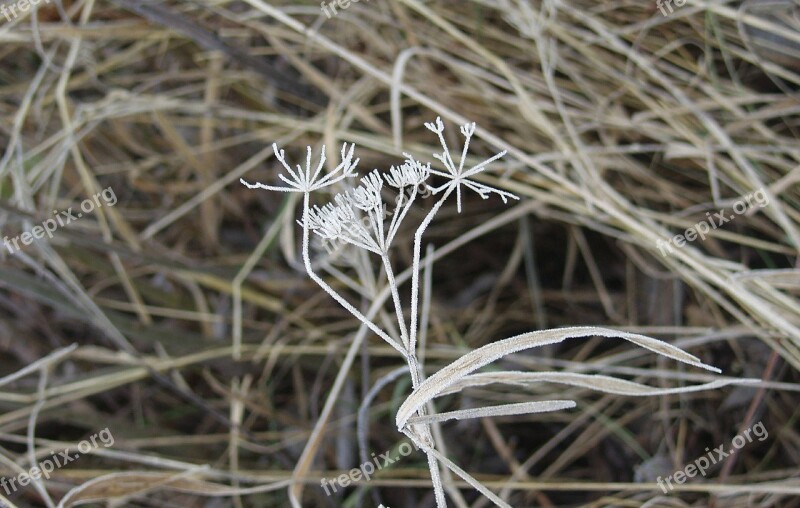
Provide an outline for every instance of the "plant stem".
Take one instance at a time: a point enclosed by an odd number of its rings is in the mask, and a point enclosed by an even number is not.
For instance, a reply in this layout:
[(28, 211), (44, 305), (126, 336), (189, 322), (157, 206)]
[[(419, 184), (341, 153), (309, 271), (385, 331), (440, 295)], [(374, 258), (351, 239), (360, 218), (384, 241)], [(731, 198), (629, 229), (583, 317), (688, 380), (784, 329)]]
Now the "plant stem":
[(396, 315), (400, 329), (401, 339), (408, 351), (409, 355), (413, 355), (413, 350), (411, 350), (404, 316), (398, 290), (393, 271), (388, 254), (385, 252), (380, 256), (387, 276), (388, 283), (390, 287)]
[(425, 230), (441, 207), (458, 184), (449, 185), (446, 190), (441, 199), (437, 202), (426, 216), (416, 231), (414, 236), (412, 275), (411, 314), (409, 351), (414, 351), (416, 346), (419, 290), (419, 277), (422, 236)]
[[(416, 386), (414, 380), (414, 373), (418, 377), (416, 384), (422, 376), (415, 354), (416, 346), (419, 286), (419, 277), (422, 236), (426, 228), (457, 185), (457, 184), (449, 186), (440, 200), (436, 203), (415, 232), (412, 274), (411, 317), (410, 329), (409, 352), (408, 362), (412, 373), (412, 385)], [(437, 459), (432, 452), (426, 449), (426, 453), (437, 507), (443, 508), (447, 506)], [(429, 425), (420, 425), (423, 440), (433, 443)], [(420, 416), (424, 415), (424, 408), (420, 408), (416, 413)]]
[(307, 225), (308, 221), (310, 198), (310, 193), (305, 192), (303, 202), (303, 229), (302, 252), (304, 264), (309, 277), (316, 283), (349, 312), (363, 323), (371, 330), (393, 347), (399, 351), (404, 358), (408, 359), (408, 354), (406, 350), (386, 333), (356, 309), (345, 299), (314, 272), (310, 261), (309, 248), (309, 229)]
[[(390, 224), (389, 231), (386, 243), (387, 248), (390, 246), (399, 228), (400, 224), (405, 217), (417, 195), (417, 187), (415, 186), (410, 197), (409, 197), (407, 202), (403, 205), (398, 203), (395, 213)], [(400, 209), (402, 205), (402, 211), (398, 212)], [(402, 188), (400, 196), (402, 196)]]

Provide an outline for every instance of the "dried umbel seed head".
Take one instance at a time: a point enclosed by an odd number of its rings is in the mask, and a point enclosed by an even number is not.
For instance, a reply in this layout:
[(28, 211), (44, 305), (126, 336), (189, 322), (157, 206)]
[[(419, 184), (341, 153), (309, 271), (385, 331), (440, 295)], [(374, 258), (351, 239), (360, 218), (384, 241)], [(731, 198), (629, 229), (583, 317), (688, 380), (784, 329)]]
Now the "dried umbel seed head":
[(425, 123), (426, 128), (437, 134), (443, 150), (440, 154), (434, 152), (433, 157), (441, 162), (446, 171), (430, 170), (431, 174), (447, 178), (448, 182), (438, 187), (430, 187), (434, 195), (444, 192), (448, 194), (455, 190), (458, 213), (462, 208), (462, 187), (465, 187), (479, 194), (484, 200), (492, 194), (498, 195), (505, 203), (509, 199), (519, 199), (516, 195), (487, 185), (470, 178), (486, 170), (488, 165), (504, 156), (506, 152), (501, 152), (471, 167), (465, 167), (471, 140), (476, 131), (476, 123), (468, 123), (461, 126), (460, 130), (464, 138), (460, 158), (457, 164), (451, 153), (443, 134), (444, 126), (440, 118), (437, 118), (435, 123)]
[(383, 179), (380, 173), (375, 170), (361, 179), (362, 184), (354, 189), (353, 189), (351, 198), (353, 205), (362, 210), (367, 211), (380, 208), (383, 204), (381, 196), (381, 190), (383, 186)]
[[(383, 252), (383, 238), (375, 233), (375, 229), (380, 227), (375, 225), (375, 217), (371, 214), (362, 217), (355, 209), (356, 205), (352, 196), (347, 192), (334, 195), (335, 204), (329, 203), (321, 207), (315, 206), (307, 211), (308, 215), (305, 227), (299, 220), (300, 227), (304, 227), (313, 232), (324, 240), (330, 240), (342, 241), (378, 254)], [(378, 201), (376, 210), (382, 210), (384, 204)]]
[(411, 155), (404, 153), (407, 159), (400, 167), (391, 166), (388, 174), (384, 177), (387, 183), (391, 186), (400, 189), (406, 187), (415, 187), (425, 182), (430, 175), (430, 163), (424, 165), (420, 162), (414, 159)]
[(312, 151), (310, 145), (307, 149), (306, 165), (304, 169), (300, 164), (293, 170), (285, 159), (285, 152), (273, 143), (273, 149), (276, 158), (284, 168), (288, 176), (278, 173), (278, 178), (284, 182), (287, 186), (278, 186), (268, 185), (258, 182), (252, 185), (240, 177), (240, 182), (251, 189), (263, 189), (282, 192), (293, 192), (307, 194), (333, 185), (347, 178), (356, 176), (355, 169), (360, 159), (353, 159), (355, 145), (351, 144), (348, 151), (346, 142), (342, 147), (341, 152), (342, 161), (334, 169), (324, 176), (320, 176), (325, 162), (325, 146), (323, 145), (319, 161), (316, 168), (312, 168)]
[[(338, 194), (333, 198), (336, 204), (328, 203), (322, 207), (314, 206), (313, 209), (308, 210), (307, 227), (312, 231), (324, 239), (340, 239), (345, 233), (347, 228), (356, 222), (356, 215), (352, 208), (349, 198), (345, 195)], [(302, 223), (299, 224), (303, 227)]]
[(330, 240), (340, 238), (342, 234), (343, 223), (338, 216), (339, 214), (335, 206), (329, 203), (322, 207), (314, 206), (313, 209), (308, 210), (307, 218), (305, 226), (301, 223), (301, 227), (306, 227), (324, 239)]

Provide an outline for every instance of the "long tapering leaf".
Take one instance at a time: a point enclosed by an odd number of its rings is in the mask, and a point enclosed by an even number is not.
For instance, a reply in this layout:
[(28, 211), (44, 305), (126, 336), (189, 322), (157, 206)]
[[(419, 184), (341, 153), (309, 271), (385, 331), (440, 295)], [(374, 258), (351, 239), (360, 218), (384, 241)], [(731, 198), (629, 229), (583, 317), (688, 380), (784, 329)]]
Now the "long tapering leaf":
[(429, 415), (413, 417), (409, 419), (409, 424), (430, 424), (436, 422), (441, 422), (454, 419), (459, 420), (492, 416), (503, 416), (549, 412), (576, 407), (576, 402), (569, 400), (549, 400), (547, 401), (540, 401), (500, 405), (466, 409)]
[(718, 388), (730, 385), (743, 385), (759, 383), (760, 379), (731, 379), (715, 380), (704, 384), (670, 388), (658, 388), (635, 382), (603, 375), (594, 375), (565, 372), (536, 372), (502, 371), (475, 374), (464, 377), (436, 396), (440, 396), (461, 391), (465, 388), (493, 384), (510, 384), (523, 386), (538, 383), (549, 382), (585, 388), (606, 393), (630, 396), (650, 396), (692, 392)]
[(510, 354), (536, 347), (560, 342), (566, 339), (591, 336), (615, 337), (623, 339), (662, 355), (681, 362), (719, 373), (719, 369), (704, 364), (696, 357), (680, 349), (665, 342), (642, 335), (596, 327), (572, 327), (537, 331), (522, 334), (484, 346), (465, 355), (445, 367), (419, 385), (404, 402), (397, 413), (396, 422), (399, 429), (403, 429), (411, 416), (425, 404), (444, 390), (478, 369)]

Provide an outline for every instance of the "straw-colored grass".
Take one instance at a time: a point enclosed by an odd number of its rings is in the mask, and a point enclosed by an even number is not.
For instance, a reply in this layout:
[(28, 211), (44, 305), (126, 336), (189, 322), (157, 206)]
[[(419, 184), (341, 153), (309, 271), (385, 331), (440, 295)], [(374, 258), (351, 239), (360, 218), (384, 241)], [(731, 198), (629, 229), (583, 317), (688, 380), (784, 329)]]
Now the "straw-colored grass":
[[(797, 8), (790, 0), (731, 2), (688, 1), (665, 17), (653, 2), (361, 0), (328, 20), (316, 2), (219, 1), (215, 2), (52, 0), (9, 20), (0, 14), (0, 212), (2, 236), (11, 239), (110, 187), (118, 198), (13, 254), (0, 245), (0, 478), (11, 478), (108, 426), (116, 441), (11, 494), (0, 488), (0, 506), (73, 506), (89, 502), (114, 506), (289, 506), (290, 493), (305, 506), (435, 506), (426, 457), (417, 451), (366, 481), (327, 497), (319, 485), (378, 454), (396, 450), (404, 438), (394, 420), (400, 409), (415, 424), (414, 410), (433, 399), (439, 418), (467, 409), (573, 399), (577, 407), (565, 411), (442, 422), (433, 428), (438, 453), (512, 506), (800, 506), (798, 410), (800, 359), (800, 94), (800, 34)], [(718, 377), (601, 336), (565, 341), (507, 356), (446, 389), (412, 394), (403, 359), (305, 276), (296, 224), (302, 203), (293, 195), (251, 191), (238, 181), (278, 182), (272, 142), (285, 149), (287, 160), (305, 161), (305, 146), (326, 147), (333, 169), (343, 142), (357, 144), (360, 174), (402, 163), (404, 151), (425, 161), (440, 148), (423, 124), (439, 116), (450, 126), (477, 122), (469, 163), (508, 152), (477, 180), (522, 198), (507, 204), (465, 193), (462, 214), (450, 203), (425, 233), (421, 290), (428, 303), (421, 313), (418, 353), (428, 376), (508, 337), (547, 327), (601, 327), (658, 338), (723, 371)], [(376, 277), (368, 292), (353, 291), (357, 268), (335, 265), (319, 273), (356, 307), (390, 330), (395, 315), (385, 280)], [(656, 483), (760, 421), (770, 434), (664, 496)], [(657, 243), (683, 232), (759, 190), (767, 200), (663, 257)], [(491, 502), (455, 475), (442, 474), (449, 506), (491, 506)], [(393, 255), (399, 266), (412, 266), (414, 228), (401, 228)], [(418, 224), (433, 203), (422, 199), (408, 214)], [(679, 388), (714, 382), (715, 390), (677, 393)], [(411, 290), (407, 275), (397, 279), (403, 298)], [(742, 377), (763, 382), (723, 386)], [(649, 385), (649, 397), (627, 397)], [(357, 436), (358, 421), (366, 422), (367, 435)], [(457, 147), (457, 128), (445, 132)]]

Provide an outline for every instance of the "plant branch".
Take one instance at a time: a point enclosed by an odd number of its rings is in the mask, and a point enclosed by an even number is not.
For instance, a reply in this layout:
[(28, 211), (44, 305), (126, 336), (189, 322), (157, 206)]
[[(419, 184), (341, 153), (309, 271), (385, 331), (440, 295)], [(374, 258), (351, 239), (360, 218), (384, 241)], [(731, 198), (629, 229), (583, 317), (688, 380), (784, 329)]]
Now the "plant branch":
[(368, 319), (322, 279), (314, 271), (310, 261), (309, 248), (309, 235), (308, 220), (310, 201), (310, 193), (305, 191), (303, 203), (303, 235), (302, 252), (304, 264), (307, 272), (314, 282), (316, 283), (349, 312), (363, 323), (371, 330), (401, 353), (404, 358), (408, 359), (408, 353), (393, 339), (384, 331)]
[(419, 290), (419, 276), (422, 236), (425, 230), (441, 207), (455, 188), (455, 185), (450, 185), (445, 192), (441, 199), (437, 202), (426, 216), (418, 228), (415, 233), (413, 250), (412, 281), (411, 308), (410, 339), (409, 347), (412, 352), (416, 346)]

